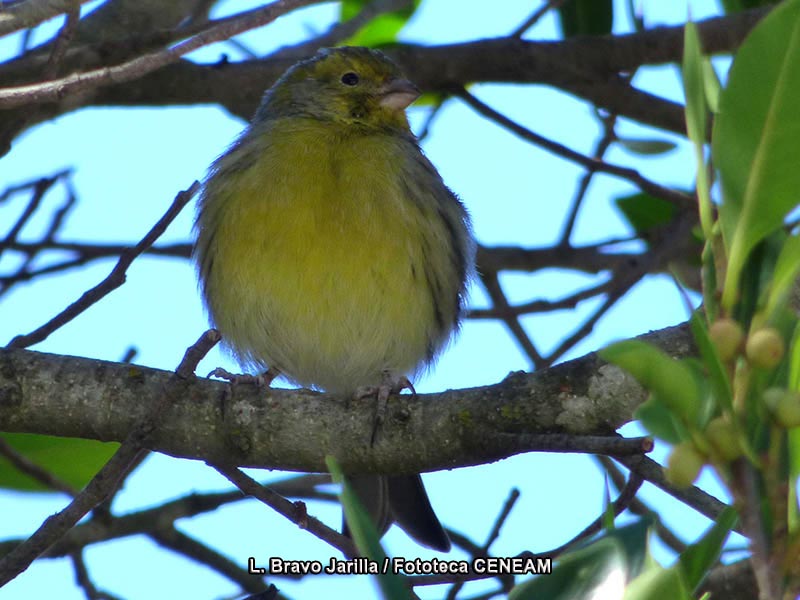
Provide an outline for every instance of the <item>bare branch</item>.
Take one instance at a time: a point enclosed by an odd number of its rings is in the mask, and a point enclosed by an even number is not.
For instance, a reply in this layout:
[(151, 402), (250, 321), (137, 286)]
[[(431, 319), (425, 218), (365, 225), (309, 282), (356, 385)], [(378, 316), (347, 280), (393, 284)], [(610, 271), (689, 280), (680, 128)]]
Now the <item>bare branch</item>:
[(643, 456), (636, 457), (615, 457), (616, 460), (624, 465), (630, 470), (680, 501), (690, 506), (711, 520), (715, 520), (720, 514), (726, 505), (714, 497), (694, 486), (687, 488), (678, 488), (667, 482), (661, 466), (653, 460)]
[[(619, 36), (586, 36), (558, 42), (532, 42), (509, 37), (438, 46), (398, 45), (385, 51), (403, 67), (408, 76), (425, 91), (445, 93), (478, 82), (533, 83), (550, 85), (582, 98), (615, 114), (685, 135), (683, 106), (631, 87), (622, 75), (646, 64), (659, 64), (681, 61), (683, 26), (674, 26)], [(95, 88), (95, 93), (83, 95), (70, 101), (43, 105), (39, 120), (90, 105), (159, 106), (216, 103), (242, 118), (250, 119), (263, 93), (298, 57), (278, 54), (263, 59), (203, 66), (187, 60), (171, 64), (135, 81)], [(705, 48), (710, 52), (734, 52), (749, 32), (773, 7), (762, 7), (700, 22), (698, 26)], [(88, 48), (65, 61), (73, 71), (97, 70), (102, 63), (95, 49)], [(0, 142), (6, 144), (21, 130), (16, 110), (0, 115)], [(10, 63), (0, 68), (0, 80), (12, 82), (31, 70), (29, 65)]]
[(564, 158), (572, 161), (590, 170), (609, 174), (631, 182), (642, 190), (654, 196), (668, 201), (680, 208), (684, 208), (693, 204), (693, 199), (682, 193), (662, 186), (644, 177), (634, 169), (608, 163), (576, 152), (557, 142), (548, 139), (522, 126), (488, 106), (463, 89), (458, 92), (458, 96), (479, 113), (497, 123), (520, 137)]
[(117, 84), (139, 78), (148, 73), (177, 61), (182, 56), (209, 44), (224, 40), (237, 34), (268, 24), (280, 16), (297, 8), (316, 3), (322, 0), (277, 0), (270, 5), (213, 22), (208, 28), (188, 40), (173, 47), (140, 56), (122, 64), (67, 76), (57, 80), (8, 88), (0, 89), (0, 108), (8, 108), (35, 103), (59, 101), (76, 92), (88, 90), (101, 85)]
[(255, 594), (267, 590), (269, 587), (261, 577), (255, 576), (244, 569), (228, 558), (204, 544), (171, 526), (159, 528), (150, 535), (161, 545), (189, 558), (218, 572), (237, 584), (245, 591), (251, 594)]
[(90, 0), (30, 0), (5, 6), (0, 9), (0, 37), (12, 32), (33, 27), (49, 19), (72, 10), (76, 6), (86, 3)]
[(100, 283), (84, 293), (81, 297), (49, 321), (29, 334), (17, 336), (9, 343), (8, 348), (21, 348), (40, 342), (48, 337), (51, 333), (70, 321), (115, 289), (121, 286), (125, 282), (127, 269), (138, 256), (155, 242), (193, 196), (199, 187), (199, 182), (194, 182), (188, 189), (178, 194), (167, 211), (137, 245), (122, 254), (117, 264), (109, 275)]
[[(76, 495), (68, 506), (59, 512), (47, 518), (41, 526), (26, 540), (0, 559), (0, 588), (23, 571), (40, 555), (61, 538), (87, 513), (117, 489), (142, 451), (144, 442), (155, 426), (165, 408), (171, 404), (186, 386), (186, 378), (180, 373), (176, 373), (165, 381), (155, 401), (131, 429), (121, 446), (79, 494)], [(190, 361), (198, 356), (189, 349), (180, 364), (183, 371), (190, 367)], [(207, 348), (209, 335), (205, 334), (194, 345), (199, 348)]]
[(88, 600), (122, 600), (118, 597), (97, 589), (89, 576), (88, 570), (84, 561), (82, 552), (78, 551), (70, 555), (71, 563), (72, 561), (76, 582), (84, 592)]
[(261, 485), (237, 468), (219, 465), (211, 465), (218, 471), (246, 494), (254, 497), (288, 519), (327, 543), (342, 551), (345, 556), (352, 557), (358, 555), (355, 546), (350, 538), (334, 530), (315, 518), (307, 514), (304, 502), (291, 502), (267, 487)]
[[(599, 448), (593, 436), (607, 436), (630, 419), (634, 409), (646, 396), (633, 378), (592, 354), (536, 373), (514, 373), (496, 385), (437, 393), (390, 397), (382, 434), (373, 448), (369, 444), (375, 408), (373, 400), (295, 390), (255, 388), (199, 379), (187, 383), (185, 395), (172, 401), (148, 440), (148, 447), (174, 456), (197, 458), (215, 463), (312, 472), (325, 472), (324, 455), (334, 454), (348, 473), (414, 473), (483, 463), (530, 450), (628, 452), (623, 446)], [(18, 350), (0, 350), (0, 418), (5, 430), (122, 441), (141, 418), (150, 413), (170, 375), (166, 372), (137, 366)], [(673, 356), (687, 356), (692, 346), (684, 326), (644, 335)], [(52, 381), (60, 381), (57, 403), (52, 394)]]

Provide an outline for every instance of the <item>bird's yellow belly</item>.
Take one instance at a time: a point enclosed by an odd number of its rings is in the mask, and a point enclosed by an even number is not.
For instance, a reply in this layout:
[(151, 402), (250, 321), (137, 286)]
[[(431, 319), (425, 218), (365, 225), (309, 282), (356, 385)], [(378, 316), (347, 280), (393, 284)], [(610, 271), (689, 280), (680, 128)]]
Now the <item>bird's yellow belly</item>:
[(224, 338), (245, 360), (277, 369), (296, 382), (333, 391), (352, 391), (360, 386), (380, 383), (383, 369), (406, 374), (416, 369), (430, 354), (440, 335), (430, 284), (425, 278), (427, 253), (446, 252), (442, 235), (431, 235), (431, 224), (423, 222), (428, 217), (403, 195), (404, 189), (398, 178), (386, 177), (389, 165), (377, 170), (348, 169), (320, 155), (315, 166), (301, 174), (252, 167), (241, 177), (238, 188), (229, 194), (213, 239), (214, 264), (206, 289), (209, 309)]

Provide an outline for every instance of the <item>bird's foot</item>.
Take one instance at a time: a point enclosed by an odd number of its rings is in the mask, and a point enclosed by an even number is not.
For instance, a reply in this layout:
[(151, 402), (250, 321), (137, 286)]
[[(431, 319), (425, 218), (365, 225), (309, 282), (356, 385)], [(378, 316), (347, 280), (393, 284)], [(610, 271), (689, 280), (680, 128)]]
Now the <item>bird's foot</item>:
[(374, 445), (378, 431), (384, 420), (386, 408), (389, 396), (393, 393), (398, 394), (405, 389), (409, 389), (414, 396), (417, 392), (410, 380), (404, 375), (397, 376), (388, 370), (383, 371), (382, 381), (379, 386), (365, 386), (358, 389), (355, 395), (356, 399), (361, 399), (375, 396), (377, 401), (376, 412), (371, 436), (370, 445)]
[(271, 383), (281, 374), (277, 369), (269, 369), (257, 375), (247, 374), (234, 374), (220, 367), (218, 367), (209, 373), (208, 377), (214, 377), (228, 381), (232, 385), (254, 385), (258, 387), (270, 387)]

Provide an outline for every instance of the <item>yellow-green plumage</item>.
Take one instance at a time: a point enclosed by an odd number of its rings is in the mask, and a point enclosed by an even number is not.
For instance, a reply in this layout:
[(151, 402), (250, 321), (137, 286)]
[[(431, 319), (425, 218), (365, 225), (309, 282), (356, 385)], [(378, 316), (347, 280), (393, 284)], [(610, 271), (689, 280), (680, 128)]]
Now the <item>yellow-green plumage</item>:
[(419, 149), (402, 110), (418, 95), (415, 88), (402, 78), (396, 66), (378, 52), (357, 48), (330, 49), (290, 69), (266, 94), (254, 121), (231, 148), (213, 164), (204, 186), (198, 210), (196, 256), (206, 305), (225, 342), (244, 363), (275, 369), (297, 383), (335, 392), (354, 392), (360, 387), (380, 384), (385, 370), (397, 375), (414, 373), (432, 360), (456, 328), (472, 260), (473, 244), (466, 212)]

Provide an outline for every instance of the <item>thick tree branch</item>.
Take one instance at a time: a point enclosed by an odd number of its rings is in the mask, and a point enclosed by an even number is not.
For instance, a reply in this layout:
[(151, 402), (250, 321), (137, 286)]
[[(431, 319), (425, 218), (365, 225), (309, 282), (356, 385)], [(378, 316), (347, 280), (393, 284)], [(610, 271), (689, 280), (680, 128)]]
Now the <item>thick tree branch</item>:
[(270, 5), (218, 21), (206, 30), (175, 46), (134, 58), (122, 64), (102, 67), (89, 71), (72, 74), (61, 79), (8, 88), (0, 89), (0, 108), (10, 108), (38, 103), (58, 101), (82, 91), (87, 91), (99, 86), (121, 83), (139, 78), (155, 70), (175, 62), (183, 55), (214, 42), (223, 40), (253, 28), (261, 26), (294, 9), (320, 0), (277, 0)]
[[(509, 37), (438, 46), (399, 45), (386, 50), (419, 86), (426, 91), (447, 93), (476, 82), (533, 83), (550, 85), (582, 98), (615, 114), (678, 133), (684, 133), (683, 106), (630, 86), (620, 75), (646, 64), (659, 64), (681, 61), (683, 26), (671, 26), (621, 36), (583, 37), (557, 42), (535, 42)], [(166, 66), (133, 81), (116, 82), (105, 71), (96, 75), (97, 83), (114, 84), (83, 91), (80, 96), (43, 105), (36, 119), (45, 119), (86, 106), (99, 105), (190, 105), (214, 103), (243, 118), (250, 118), (264, 90), (297, 59), (295, 53), (279, 53), (264, 59), (213, 65), (201, 65), (185, 60)], [(735, 51), (747, 34), (771, 8), (763, 7), (701, 22), (698, 27), (706, 52), (717, 53)], [(64, 67), (74, 71), (84, 71), (106, 67), (104, 55), (91, 46), (68, 54)], [(17, 60), (0, 68), (0, 79), (11, 84), (32, 71), (27, 63)], [(16, 111), (11, 110), (0, 116), (0, 127), (5, 142), (18, 133)]]
[[(644, 399), (644, 392), (631, 377), (592, 354), (536, 373), (514, 373), (496, 385), (408, 397), (393, 397), (388, 404), (386, 419), (373, 448), (368, 445), (374, 417), (374, 402), (299, 390), (257, 389), (201, 379), (187, 382), (184, 394), (166, 407), (147, 447), (174, 456), (197, 458), (217, 463), (301, 471), (325, 471), (324, 456), (332, 453), (349, 472), (411, 473), (486, 463), (521, 452), (536, 450), (564, 451), (566, 440), (576, 451), (603, 452), (603, 447), (580, 445), (580, 438), (566, 439), (552, 434), (607, 435), (631, 418), (632, 410)], [(151, 409), (169, 376), (168, 372), (125, 364), (7, 349), (0, 351), (0, 430), (83, 437), (108, 441), (124, 439), (135, 425)], [(686, 355), (692, 346), (685, 328), (680, 326), (645, 335), (673, 355)], [(607, 453), (621, 453), (621, 448), (610, 448)]]

